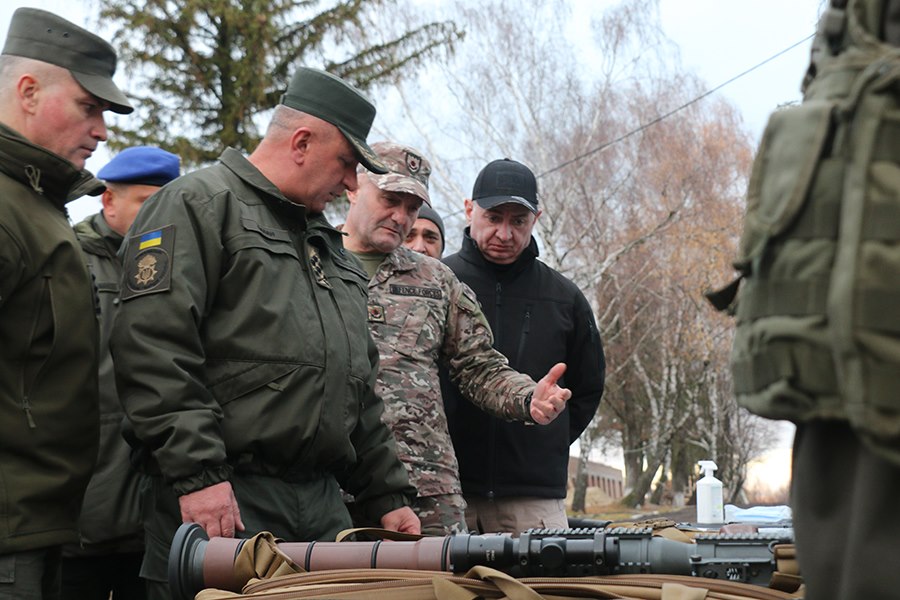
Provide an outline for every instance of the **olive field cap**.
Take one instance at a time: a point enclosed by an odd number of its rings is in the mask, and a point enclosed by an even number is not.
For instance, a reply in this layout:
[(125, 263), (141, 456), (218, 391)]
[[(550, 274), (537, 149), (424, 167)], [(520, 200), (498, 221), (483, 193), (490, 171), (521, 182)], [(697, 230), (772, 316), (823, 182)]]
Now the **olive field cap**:
[(285, 93), (281, 99), (281, 104), (314, 116), (336, 126), (354, 147), (361, 163), (370, 171), (383, 175), (388, 171), (365, 141), (376, 114), (375, 106), (360, 92), (343, 80), (325, 71), (304, 67), (300, 67), (294, 74)]
[(178, 156), (157, 147), (147, 146), (136, 146), (125, 149), (119, 153), (96, 174), (99, 179), (109, 183), (137, 184), (155, 186), (162, 186), (178, 177), (180, 173), (180, 160)]
[(369, 176), (372, 182), (380, 189), (386, 191), (409, 193), (423, 200), (425, 204), (430, 205), (430, 199), (428, 191), (428, 180), (431, 173), (430, 163), (422, 156), (420, 152), (410, 147), (390, 142), (376, 142), (371, 147), (388, 171), (384, 174), (374, 174)]
[(419, 211), (418, 218), (428, 220), (435, 224), (440, 231), (442, 244), (442, 251), (445, 243), (445, 231), (443, 221), (439, 214), (429, 205), (423, 205)]
[(524, 165), (508, 158), (491, 161), (477, 176), (472, 193), (472, 200), (476, 201), (481, 208), (487, 210), (506, 203), (516, 203), (527, 207), (531, 212), (536, 214), (538, 210), (537, 188), (536, 179), (532, 171)]
[(75, 80), (87, 91), (98, 98), (109, 103), (112, 111), (122, 114), (129, 114), (134, 110), (127, 98), (113, 82), (117, 59), (114, 49), (108, 42), (78, 26), (50, 12), (33, 8), (18, 8), (13, 15), (2, 54), (23, 57), (48, 63), (67, 69)]

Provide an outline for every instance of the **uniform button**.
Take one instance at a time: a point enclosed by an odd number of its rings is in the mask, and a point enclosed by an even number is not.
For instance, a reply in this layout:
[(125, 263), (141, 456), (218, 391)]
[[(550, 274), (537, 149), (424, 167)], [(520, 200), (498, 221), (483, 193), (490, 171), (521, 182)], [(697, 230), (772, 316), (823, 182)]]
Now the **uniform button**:
[(120, 302), (120, 299), (117, 297), (113, 299), (113, 305), (118, 306)]

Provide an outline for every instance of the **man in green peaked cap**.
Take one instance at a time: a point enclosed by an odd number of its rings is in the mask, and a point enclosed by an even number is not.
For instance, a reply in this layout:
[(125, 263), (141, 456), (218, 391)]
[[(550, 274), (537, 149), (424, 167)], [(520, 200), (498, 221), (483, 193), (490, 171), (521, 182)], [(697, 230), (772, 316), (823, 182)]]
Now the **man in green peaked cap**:
[(167, 597), (167, 560), (170, 543), (181, 522), (199, 522), (210, 536), (248, 536), (264, 529), (290, 540), (332, 539), (352, 523), (341, 498), (341, 487), (354, 495), (368, 517), (389, 529), (418, 533), (420, 523), (408, 505), (416, 495), (397, 456), (392, 434), (381, 421), (383, 402), (374, 392), (379, 357), (366, 323), (366, 274), (342, 245), (342, 235), (321, 215), (330, 200), (357, 188), (356, 164), (380, 173), (386, 170), (365, 142), (376, 108), (352, 86), (324, 72), (302, 67), (294, 76), (258, 147), (247, 158), (234, 149), (225, 150), (216, 165), (184, 175), (147, 199), (125, 239), (121, 303), (110, 339), (118, 390), (152, 485), (145, 499), (145, 555), (142, 569), (151, 599)]
[(296, 73), (281, 101), (284, 105), (320, 118), (336, 126), (353, 146), (360, 163), (369, 171), (378, 174), (384, 174), (388, 172), (387, 168), (368, 145), (366, 140), (376, 113), (374, 105), (363, 95), (341, 79), (325, 71), (302, 67)]
[(109, 110), (128, 115), (133, 109), (125, 95), (121, 92), (112, 79), (116, 70), (117, 58), (113, 47), (101, 38), (50, 12), (32, 8), (20, 8), (14, 13), (2, 54), (40, 61), (66, 69), (79, 85), (98, 99), (108, 104)]
[(112, 81), (117, 56), (109, 44), (85, 30), (47, 11), (21, 8), (14, 13), (0, 60), (0, 413), (0, 514), (0, 598), (57, 598), (59, 593), (61, 544), (78, 543), (77, 519), (97, 454), (99, 429), (97, 398), (98, 336), (91, 278), (64, 209), (69, 196), (91, 176), (83, 170), (86, 159), (107, 136), (103, 113), (109, 109), (124, 113), (133, 109)]

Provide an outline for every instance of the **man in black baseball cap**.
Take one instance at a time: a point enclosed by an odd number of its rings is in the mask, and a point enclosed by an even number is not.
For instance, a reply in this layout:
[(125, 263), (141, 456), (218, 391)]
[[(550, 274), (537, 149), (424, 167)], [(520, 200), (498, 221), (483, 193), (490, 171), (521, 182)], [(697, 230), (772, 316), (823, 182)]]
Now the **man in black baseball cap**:
[(474, 184), (472, 200), (476, 202), (482, 209), (489, 210), (508, 203), (516, 204), (526, 207), (532, 214), (539, 215), (536, 179), (532, 171), (523, 164), (507, 158), (495, 160), (486, 165), (478, 175)]
[(38, 9), (20, 9), (14, 14), (0, 60), (0, 341), (0, 472), (0, 497), (4, 498), (0, 528), (0, 596), (7, 598), (57, 598), (59, 594), (61, 544), (78, 542), (77, 519), (98, 452), (98, 333), (91, 277), (64, 208), (72, 192), (92, 177), (83, 169), (86, 160), (107, 136), (103, 113), (109, 109), (126, 114), (133, 109), (112, 81), (117, 55), (105, 41), (56, 15)]
[(450, 431), (456, 451), (467, 510), (467, 525), (471, 530), (516, 533), (535, 527), (566, 528), (565, 502), (569, 448), (590, 422), (598, 406), (603, 391), (605, 364), (599, 334), (590, 305), (577, 285), (538, 259), (538, 245), (531, 234), (539, 216), (536, 176), (527, 166), (514, 160), (502, 159), (489, 162), (476, 177), (471, 199), (464, 201), (468, 224), (460, 251), (444, 259), (460, 280), (471, 287), (482, 306), (493, 308), (485, 312), (494, 336), (494, 347), (507, 357), (512, 368), (539, 379), (554, 363), (563, 362), (568, 368), (558, 384), (571, 390), (572, 395), (559, 417), (546, 427), (536, 428), (503, 421), (482, 412), (462, 397), (452, 382), (442, 381)]

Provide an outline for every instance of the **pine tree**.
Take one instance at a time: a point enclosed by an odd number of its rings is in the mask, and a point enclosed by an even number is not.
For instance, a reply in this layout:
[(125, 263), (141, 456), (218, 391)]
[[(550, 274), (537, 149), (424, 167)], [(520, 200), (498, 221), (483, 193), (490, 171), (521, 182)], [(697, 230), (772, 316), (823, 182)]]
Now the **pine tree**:
[(155, 144), (179, 154), (187, 167), (212, 162), (227, 146), (250, 152), (260, 139), (260, 116), (277, 104), (294, 70), (300, 65), (324, 68), (365, 90), (399, 80), (441, 53), (450, 51), (462, 35), (452, 22), (432, 22), (414, 25), (395, 34), (400, 19), (390, 18), (393, 10), (399, 18), (402, 6), (385, 0), (348, 0), (340, 2), (313, 0), (101, 0), (100, 22), (115, 31), (114, 39), (137, 111), (115, 128), (109, 144), (115, 149), (137, 144)]

